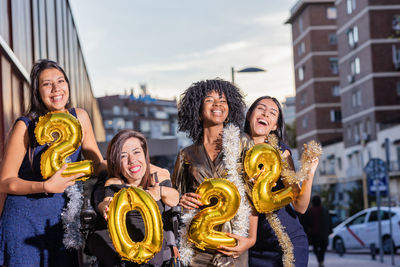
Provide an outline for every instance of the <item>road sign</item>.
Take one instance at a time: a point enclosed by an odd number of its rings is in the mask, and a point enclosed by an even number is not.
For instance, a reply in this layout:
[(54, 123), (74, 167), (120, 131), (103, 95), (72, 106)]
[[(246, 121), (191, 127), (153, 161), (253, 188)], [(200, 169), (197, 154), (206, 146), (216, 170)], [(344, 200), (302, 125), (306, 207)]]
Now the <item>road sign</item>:
[(364, 169), (366, 173), (368, 182), (368, 189), (369, 195), (375, 195), (377, 190), (379, 190), (381, 195), (387, 195), (388, 189), (388, 179), (386, 167), (386, 163), (382, 160), (377, 158), (372, 158), (374, 159), (370, 159)]

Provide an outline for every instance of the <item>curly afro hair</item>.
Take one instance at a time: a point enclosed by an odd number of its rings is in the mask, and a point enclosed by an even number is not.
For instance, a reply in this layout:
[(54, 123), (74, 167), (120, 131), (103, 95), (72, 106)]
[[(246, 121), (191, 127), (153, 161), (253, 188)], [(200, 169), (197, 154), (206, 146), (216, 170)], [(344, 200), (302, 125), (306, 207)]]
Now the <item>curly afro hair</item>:
[(224, 94), (227, 100), (229, 111), (228, 118), (230, 123), (232, 123), (240, 128), (243, 124), (244, 120), (245, 103), (244, 102), (243, 96), (239, 88), (227, 81), (220, 79), (216, 79), (212, 80), (207, 80), (194, 83), (182, 94), (178, 106), (178, 118), (179, 130), (187, 133), (190, 138), (195, 142), (200, 142), (203, 135), (203, 125), (201, 121), (202, 105), (204, 99), (209, 93), (214, 91), (220, 94)]

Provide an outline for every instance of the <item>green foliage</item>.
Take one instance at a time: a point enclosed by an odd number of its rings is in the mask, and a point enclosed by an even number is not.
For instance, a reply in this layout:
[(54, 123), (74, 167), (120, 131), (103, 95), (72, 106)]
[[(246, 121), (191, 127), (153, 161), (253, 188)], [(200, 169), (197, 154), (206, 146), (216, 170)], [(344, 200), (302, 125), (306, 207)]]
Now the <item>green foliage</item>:
[(297, 146), (296, 135), (296, 125), (295, 121), (291, 124), (287, 124), (285, 125), (286, 129), (286, 131), (288, 139), (288, 143), (289, 147), (294, 148), (298, 147)]
[(357, 181), (357, 184), (350, 190), (345, 190), (345, 193), (348, 194), (350, 200), (349, 201), (349, 216), (350, 216), (362, 210), (363, 210), (364, 206), (363, 205), (363, 193), (361, 181)]

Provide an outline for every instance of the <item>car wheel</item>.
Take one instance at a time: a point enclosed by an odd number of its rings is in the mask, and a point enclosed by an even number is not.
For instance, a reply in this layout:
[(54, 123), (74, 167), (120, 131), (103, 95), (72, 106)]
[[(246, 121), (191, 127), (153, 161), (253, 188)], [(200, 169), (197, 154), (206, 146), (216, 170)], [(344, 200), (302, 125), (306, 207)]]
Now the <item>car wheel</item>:
[(391, 236), (385, 236), (383, 239), (382, 244), (383, 248), (383, 252), (386, 254), (390, 254), (391, 252), (391, 247), (393, 247), (393, 251), (395, 254), (395, 250), (394, 246), (393, 241), (390, 237)]
[(345, 252), (345, 248), (343, 240), (341, 237), (336, 237), (334, 240), (334, 251), (340, 255), (343, 255)]

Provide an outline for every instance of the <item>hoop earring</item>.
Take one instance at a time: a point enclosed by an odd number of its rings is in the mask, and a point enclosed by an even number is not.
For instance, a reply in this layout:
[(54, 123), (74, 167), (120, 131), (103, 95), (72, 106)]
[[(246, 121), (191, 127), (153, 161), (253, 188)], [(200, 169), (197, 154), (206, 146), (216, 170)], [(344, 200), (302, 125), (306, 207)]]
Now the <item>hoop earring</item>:
[(228, 116), (224, 122), (226, 125), (229, 121), (229, 118)]

